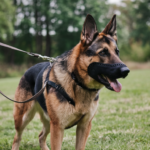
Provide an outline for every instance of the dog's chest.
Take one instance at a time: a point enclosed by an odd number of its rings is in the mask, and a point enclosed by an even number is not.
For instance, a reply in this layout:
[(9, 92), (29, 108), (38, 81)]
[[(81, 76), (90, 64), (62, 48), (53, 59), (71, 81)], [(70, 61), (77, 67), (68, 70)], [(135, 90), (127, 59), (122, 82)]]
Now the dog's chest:
[(95, 101), (95, 97), (100, 93), (95, 92), (89, 93), (90, 92), (80, 91), (80, 93), (78, 92), (80, 94), (77, 94), (76, 99), (76, 111), (84, 115), (85, 114), (90, 113), (96, 109), (97, 107), (98, 101)]
[(86, 99), (88, 100), (82, 100), (78, 102), (80, 103), (77, 103), (76, 110), (79, 114), (84, 115), (94, 116), (95, 113), (97, 109), (98, 105), (98, 101), (96, 101), (92, 100), (94, 99), (90, 100)]
[(63, 114), (60, 114), (59, 118), (60, 118), (61, 125), (65, 128), (66, 128), (66, 129), (78, 124), (81, 120), (82, 121), (85, 116), (86, 116), (86, 120), (84, 121), (90, 121), (93, 117), (97, 109), (98, 103), (97, 101), (94, 101), (90, 103), (87, 102), (86, 104), (84, 101), (84, 104), (81, 100), (81, 103), (76, 103), (76, 105), (77, 106), (73, 107), (69, 105), (67, 105), (64, 107)]

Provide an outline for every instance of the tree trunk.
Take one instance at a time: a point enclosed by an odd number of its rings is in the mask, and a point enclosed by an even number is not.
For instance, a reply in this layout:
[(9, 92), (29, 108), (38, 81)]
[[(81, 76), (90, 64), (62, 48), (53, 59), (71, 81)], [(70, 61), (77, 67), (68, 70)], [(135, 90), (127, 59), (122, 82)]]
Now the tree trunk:
[(36, 32), (35, 41), (36, 45), (35, 43), (36, 47), (35, 53), (36, 52), (37, 53), (41, 53), (42, 51), (42, 42), (43, 44), (42, 39), (43, 39), (42, 36), (41, 31), (39, 29), (39, 25), (41, 29), (42, 24), (40, 18), (37, 6), (37, 0), (34, 0), (34, 13), (35, 21), (36, 29), (35, 27)]
[[(9, 56), (8, 59), (9, 63), (14, 64), (15, 56), (15, 51), (14, 50), (10, 50)], [(16, 38), (13, 34), (13, 37), (11, 41), (10, 42), (11, 45), (14, 46), (15, 46), (16, 42), (15, 43), (16, 39)], [(13, 3), (13, 4), (16, 8), (17, 4), (17, 0), (14, 0)], [(17, 14), (17, 13), (16, 12), (16, 14)]]
[(49, 19), (47, 15), (46, 18), (46, 48), (45, 55), (47, 56), (51, 56), (51, 38), (49, 32)]
[(47, 33), (46, 38), (46, 48), (45, 55), (47, 56), (51, 56), (51, 38), (49, 34), (50, 33)]
[(42, 34), (38, 36), (39, 43), (38, 47), (39, 45), (38, 49), (38, 53), (41, 54), (42, 54), (42, 50), (43, 46), (42, 47), (43, 42), (43, 38)]

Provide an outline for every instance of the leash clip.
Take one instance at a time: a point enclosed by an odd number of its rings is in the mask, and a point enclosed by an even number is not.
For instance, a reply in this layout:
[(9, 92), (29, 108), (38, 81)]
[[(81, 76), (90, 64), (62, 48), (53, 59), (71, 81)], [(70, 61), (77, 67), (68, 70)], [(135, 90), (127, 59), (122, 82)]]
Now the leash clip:
[(37, 57), (34, 53), (28, 52), (27, 54), (31, 56)]

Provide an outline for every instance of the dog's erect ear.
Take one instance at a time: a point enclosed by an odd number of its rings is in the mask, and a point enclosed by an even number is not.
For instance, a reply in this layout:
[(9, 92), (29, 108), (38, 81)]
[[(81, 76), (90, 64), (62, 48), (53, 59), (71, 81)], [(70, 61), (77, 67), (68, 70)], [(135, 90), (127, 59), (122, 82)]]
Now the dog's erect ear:
[(95, 34), (98, 33), (97, 30), (96, 24), (94, 19), (89, 13), (86, 17), (83, 27), (81, 35), (81, 40), (82, 44), (87, 45), (89, 45), (93, 40)]
[(106, 34), (109, 34), (111, 36), (117, 41), (116, 28), (116, 15), (114, 15), (110, 21), (102, 32)]

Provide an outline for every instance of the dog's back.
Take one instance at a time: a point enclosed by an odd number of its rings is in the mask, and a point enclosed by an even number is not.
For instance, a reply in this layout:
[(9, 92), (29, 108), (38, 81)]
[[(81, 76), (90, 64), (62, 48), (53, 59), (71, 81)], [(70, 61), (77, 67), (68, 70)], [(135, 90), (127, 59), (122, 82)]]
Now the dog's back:
[[(28, 69), (24, 75), (26, 81), (27, 81), (31, 88), (32, 94), (34, 95), (38, 92), (39, 92), (42, 87), (43, 80), (42, 76), (43, 78), (43, 74), (44, 72), (50, 64), (49, 62), (41, 62), (43, 63), (39, 63), (35, 65)], [(41, 106), (45, 111), (47, 111), (45, 103), (45, 98), (44, 100), (43, 92), (37, 99), (37, 100)]]
[[(25, 79), (30, 85), (33, 89), (34, 89), (36, 81), (39, 76), (43, 74), (44, 70), (48, 67), (50, 63), (48, 62), (41, 62), (43, 63), (39, 63), (33, 66), (26, 71), (24, 75)], [(34, 93), (32, 94), (35, 94), (35, 91), (33, 91)]]

